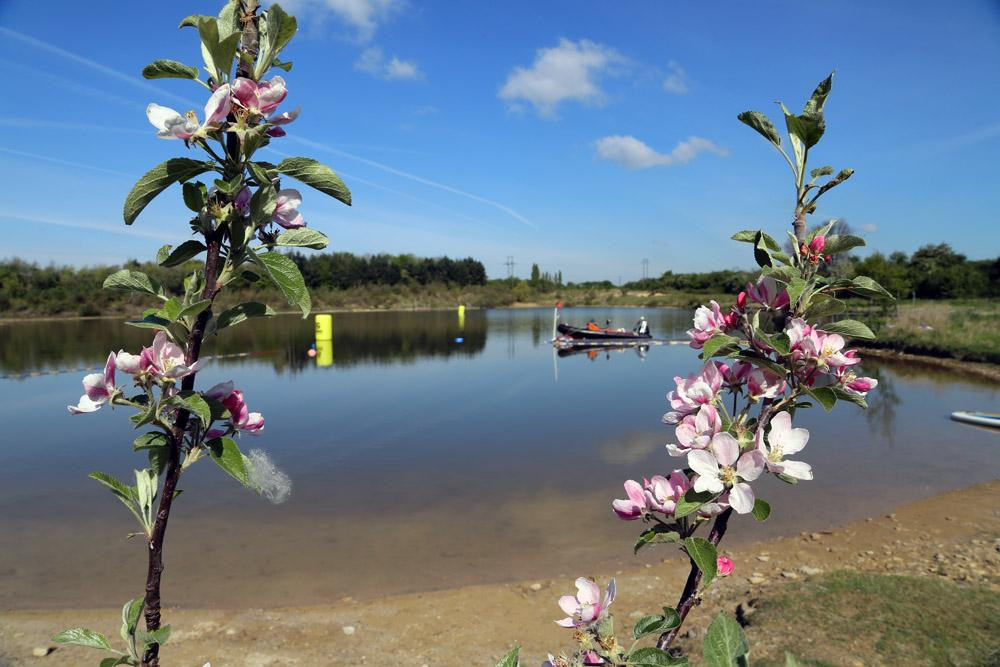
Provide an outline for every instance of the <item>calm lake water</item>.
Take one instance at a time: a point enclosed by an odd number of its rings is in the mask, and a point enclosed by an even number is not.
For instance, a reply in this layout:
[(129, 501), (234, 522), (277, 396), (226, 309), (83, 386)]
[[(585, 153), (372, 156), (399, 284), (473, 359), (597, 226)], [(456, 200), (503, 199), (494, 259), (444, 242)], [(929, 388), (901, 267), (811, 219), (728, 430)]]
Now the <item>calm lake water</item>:
[[(253, 495), (206, 460), (185, 474), (168, 530), (164, 602), (183, 606), (286, 606), (482, 583), (607, 572), (674, 554), (665, 547), (633, 558), (630, 547), (640, 525), (616, 520), (609, 501), (623, 495), (621, 480), (668, 472), (682, 461), (668, 457), (663, 447), (673, 432), (659, 422), (674, 375), (691, 373), (699, 362), (685, 345), (557, 358), (547, 342), (551, 334), (551, 310), (468, 311), (461, 330), (455, 312), (335, 314), (332, 359), (309, 359), (314, 324), (288, 316), (234, 330), (209, 344), (207, 352), (218, 356), (199, 376), (201, 386), (232, 378), (268, 422), (262, 436), (242, 438), (243, 449), (264, 448), (293, 481), (291, 498), (277, 507)], [(134, 433), (126, 419), (105, 409), (94, 415), (71, 417), (64, 407), (80, 397), (82, 369), (98, 367), (111, 347), (136, 350), (151, 336), (111, 320), (0, 324), (0, 608), (101, 606), (140, 595), (145, 574), (144, 543), (124, 537), (135, 528), (123, 506), (85, 475), (96, 469), (127, 479), (146, 459), (130, 450)], [(997, 386), (921, 368), (865, 362), (864, 371), (881, 379), (867, 413), (843, 404), (832, 415), (802, 410), (799, 420), (813, 435), (801, 458), (812, 463), (817, 479), (791, 487), (768, 477), (755, 486), (774, 508), (766, 525), (741, 517), (731, 529), (734, 542), (825, 528), (840, 521), (884, 512), (902, 502), (996, 478), (998, 433), (950, 422), (947, 414), (956, 409), (997, 410), (1000, 397)], [(655, 336), (678, 339), (690, 323), (689, 311), (644, 310)], [(631, 328), (639, 310), (572, 309), (565, 316), (580, 324), (591, 317)]]

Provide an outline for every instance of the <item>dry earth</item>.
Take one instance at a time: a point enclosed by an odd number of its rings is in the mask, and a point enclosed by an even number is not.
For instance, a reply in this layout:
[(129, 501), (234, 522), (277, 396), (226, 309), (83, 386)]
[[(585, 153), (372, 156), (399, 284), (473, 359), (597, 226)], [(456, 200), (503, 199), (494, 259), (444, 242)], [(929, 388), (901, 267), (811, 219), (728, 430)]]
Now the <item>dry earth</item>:
[[(551, 621), (560, 616), (555, 598), (574, 589), (571, 578), (459, 589), (386, 598), (362, 603), (348, 598), (318, 607), (267, 609), (168, 609), (164, 614), (175, 630), (165, 650), (165, 666), (201, 666), (209, 660), (214, 667), (308, 665), (448, 666), (491, 665), (514, 643), (522, 644), (523, 665), (539, 665), (548, 650), (568, 649), (570, 636)], [(736, 573), (713, 587), (703, 604), (692, 612), (682, 644), (694, 651), (705, 627), (719, 609), (753, 615), (753, 600), (775, 593), (790, 583), (840, 569), (945, 579), (1000, 590), (1000, 479), (989, 483), (921, 500), (898, 508), (893, 514), (845, 525), (834, 530), (752, 544), (726, 552), (736, 561)], [(51, 650), (53, 631), (85, 624), (117, 638), (118, 609), (39, 611), (9, 610), (0, 613), (0, 666), (95, 666), (99, 653), (84, 648), (60, 647), (44, 657), (33, 655)], [(656, 612), (664, 602), (673, 603), (687, 573), (686, 563), (663, 545), (664, 562), (659, 566), (610, 573), (618, 578), (618, 599), (613, 609), (620, 624), (627, 626), (642, 613)], [(823, 638), (800, 627), (801, 640), (811, 654), (838, 665), (882, 664), (870, 658), (862, 641), (848, 646), (823, 646)], [(787, 639), (787, 631), (751, 625), (746, 630), (756, 655), (765, 655)]]

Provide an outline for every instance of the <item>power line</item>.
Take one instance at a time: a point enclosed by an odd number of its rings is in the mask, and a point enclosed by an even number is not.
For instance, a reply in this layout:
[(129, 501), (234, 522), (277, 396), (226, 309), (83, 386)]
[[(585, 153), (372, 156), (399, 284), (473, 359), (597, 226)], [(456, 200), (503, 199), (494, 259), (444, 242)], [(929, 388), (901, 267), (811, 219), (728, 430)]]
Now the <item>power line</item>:
[(508, 278), (513, 278), (514, 267), (516, 263), (514, 261), (514, 256), (507, 256), (504, 264), (507, 268)]

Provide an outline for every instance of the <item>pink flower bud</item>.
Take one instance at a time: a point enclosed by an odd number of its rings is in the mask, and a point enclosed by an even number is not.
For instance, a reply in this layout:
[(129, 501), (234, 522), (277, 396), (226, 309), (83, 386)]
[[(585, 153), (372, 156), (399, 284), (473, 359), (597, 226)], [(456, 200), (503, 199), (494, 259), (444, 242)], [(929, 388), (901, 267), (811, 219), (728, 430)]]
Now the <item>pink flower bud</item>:
[(746, 291), (741, 291), (737, 296), (736, 303), (738, 308), (742, 310), (745, 306), (747, 301), (747, 295)]
[(821, 254), (825, 246), (825, 236), (821, 235), (816, 235), (809, 244), (809, 248), (813, 254)]
[(804, 244), (803, 243), (800, 247), (800, 254), (803, 255), (808, 255), (809, 251), (808, 247)]
[(734, 562), (729, 558), (725, 556), (719, 556), (717, 559), (717, 571), (718, 575), (723, 577), (728, 576), (734, 571)]

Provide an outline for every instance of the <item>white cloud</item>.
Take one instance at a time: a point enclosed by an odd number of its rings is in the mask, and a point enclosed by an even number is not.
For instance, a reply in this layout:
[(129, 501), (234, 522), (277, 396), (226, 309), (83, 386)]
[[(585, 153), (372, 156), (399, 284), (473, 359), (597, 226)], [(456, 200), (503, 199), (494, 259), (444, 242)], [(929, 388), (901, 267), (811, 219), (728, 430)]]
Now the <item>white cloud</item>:
[(406, 0), (292, 0), (285, 3), (290, 10), (319, 10), (331, 12), (355, 30), (357, 38), (361, 41), (368, 41), (372, 39), (380, 24), (387, 20), (404, 7)]
[(396, 55), (387, 61), (380, 47), (369, 47), (363, 51), (355, 65), (355, 69), (365, 72), (375, 77), (390, 80), (413, 80), (422, 79), (423, 75), (416, 62), (400, 60)]
[(584, 103), (600, 103), (605, 97), (599, 86), (600, 79), (616, 64), (623, 63), (625, 59), (612, 48), (586, 40), (575, 42), (562, 38), (556, 47), (538, 49), (534, 64), (527, 68), (519, 66), (512, 70), (498, 93), (500, 98), (510, 103), (512, 108), (519, 109), (518, 101), (523, 100), (533, 105), (541, 116), (553, 116), (557, 105), (566, 100), (574, 100)]
[(689, 90), (687, 80), (687, 76), (685, 70), (675, 61), (671, 60), (668, 64), (668, 68), (669, 72), (663, 83), (663, 88), (672, 93), (680, 95), (686, 94)]
[(722, 156), (728, 155), (728, 150), (718, 146), (708, 139), (692, 136), (680, 142), (668, 153), (660, 153), (641, 141), (632, 136), (615, 135), (602, 138), (595, 142), (597, 156), (601, 159), (614, 162), (632, 170), (643, 169), (659, 166), (672, 166), (685, 164), (691, 161), (700, 153), (709, 152)]

